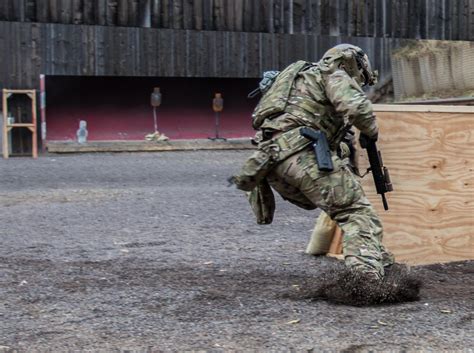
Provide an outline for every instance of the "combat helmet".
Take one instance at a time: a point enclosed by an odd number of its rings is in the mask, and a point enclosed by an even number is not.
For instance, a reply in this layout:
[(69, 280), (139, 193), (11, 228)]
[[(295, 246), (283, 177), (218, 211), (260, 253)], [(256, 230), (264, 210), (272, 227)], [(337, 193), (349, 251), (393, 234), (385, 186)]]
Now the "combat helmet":
[(339, 44), (328, 50), (323, 56), (322, 60), (325, 65), (330, 66), (336, 65), (341, 68), (342, 68), (362, 86), (369, 85), (374, 85), (377, 81), (378, 72), (376, 70), (372, 70), (368, 56), (362, 49), (354, 45), (348, 44)]

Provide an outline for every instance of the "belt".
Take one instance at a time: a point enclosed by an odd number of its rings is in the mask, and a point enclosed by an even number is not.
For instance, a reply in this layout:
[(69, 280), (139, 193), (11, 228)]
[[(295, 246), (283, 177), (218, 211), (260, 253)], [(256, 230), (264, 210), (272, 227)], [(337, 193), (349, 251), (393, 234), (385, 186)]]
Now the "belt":
[[(266, 140), (275, 139), (288, 131), (275, 130), (267, 129), (263, 129), (262, 132), (263, 140)], [(312, 129), (317, 131), (320, 130), (318, 127), (311, 126)], [(293, 129), (287, 130), (289, 131), (295, 129), (294, 127)], [(303, 127), (305, 126), (300, 126)]]

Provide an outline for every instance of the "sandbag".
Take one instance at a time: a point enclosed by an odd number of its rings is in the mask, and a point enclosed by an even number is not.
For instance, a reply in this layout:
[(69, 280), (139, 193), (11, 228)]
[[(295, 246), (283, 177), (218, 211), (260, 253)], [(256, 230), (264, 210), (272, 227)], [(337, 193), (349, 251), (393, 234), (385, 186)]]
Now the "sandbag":
[(336, 226), (337, 226), (336, 222), (331, 219), (325, 212), (321, 212), (317, 219), (315, 227), (312, 233), (311, 238), (308, 244), (305, 253), (313, 255), (322, 255), (328, 253), (335, 233)]

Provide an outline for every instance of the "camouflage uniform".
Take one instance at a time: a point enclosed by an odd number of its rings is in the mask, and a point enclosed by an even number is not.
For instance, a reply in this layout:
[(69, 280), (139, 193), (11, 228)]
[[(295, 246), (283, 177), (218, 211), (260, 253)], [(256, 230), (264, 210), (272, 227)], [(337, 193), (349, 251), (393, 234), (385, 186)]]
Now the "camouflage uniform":
[[(306, 253), (313, 255), (323, 255), (328, 253), (334, 236), (337, 223), (330, 218), (324, 211), (321, 211), (317, 218), (310, 240), (306, 249)], [(339, 146), (338, 155), (342, 160), (350, 169), (352, 171), (358, 174), (359, 170), (358, 156), (356, 151), (356, 147), (354, 143), (354, 133), (352, 130)], [(394, 261), (393, 255), (388, 252), (381, 243), (381, 247), (384, 267), (385, 266), (391, 265)]]
[[(326, 255), (329, 251), (335, 235), (337, 223), (330, 218), (323, 210), (318, 216), (308, 244), (305, 253), (312, 255)], [(351, 131), (340, 145), (338, 152), (338, 156), (349, 166), (352, 171), (358, 171), (358, 161), (355, 144), (354, 143), (354, 132)]]
[[(316, 64), (299, 66), (299, 72), (290, 84), (288, 97), (278, 80), (280, 77), (288, 83), (287, 67), (277, 78), (274, 84), (262, 98), (254, 113), (254, 127), (262, 130), (265, 135), (271, 134), (271, 138), (260, 143), (258, 153), (268, 152), (275, 161), (265, 174), (268, 184), (286, 200), (306, 209), (319, 208), (330, 216), (343, 229), (343, 253), (347, 266), (372, 274), (379, 279), (384, 276), (384, 265), (392, 264), (393, 260), (382, 246), (383, 231), (381, 222), (365, 195), (359, 182), (348, 166), (338, 156), (335, 150), (352, 124), (368, 137), (376, 135), (378, 130), (371, 104), (356, 80), (334, 62), (322, 61)], [(301, 148), (301, 143), (289, 153), (281, 146), (280, 139), (302, 126), (306, 126), (325, 132), (331, 147), (334, 170), (330, 172), (319, 171), (313, 150), (307, 144)], [(246, 164), (240, 174), (234, 177), (238, 188), (243, 175), (251, 174)], [(279, 104), (284, 107), (280, 113), (273, 113), (268, 111)], [(268, 146), (277, 146), (269, 151)], [(287, 152), (282, 159), (282, 152)]]

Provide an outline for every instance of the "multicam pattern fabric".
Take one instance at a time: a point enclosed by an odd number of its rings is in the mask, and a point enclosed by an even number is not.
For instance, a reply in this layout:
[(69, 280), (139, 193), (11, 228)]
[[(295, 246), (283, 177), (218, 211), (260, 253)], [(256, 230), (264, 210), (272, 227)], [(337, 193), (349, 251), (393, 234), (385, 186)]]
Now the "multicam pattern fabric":
[[(331, 242), (333, 238), (335, 228), (337, 223), (329, 217), (327, 213), (323, 211), (321, 211), (318, 217), (306, 250), (307, 253), (315, 255), (326, 254), (329, 250)], [(341, 142), (339, 149), (338, 154), (342, 161), (351, 171), (358, 170), (358, 166), (357, 159), (353, 157), (357, 154), (349, 145), (349, 144), (353, 145), (353, 140), (350, 140), (350, 135), (346, 142)], [(386, 250), (382, 243), (380, 243), (380, 250), (381, 248), (383, 267), (394, 264), (394, 256)]]
[(246, 193), (248, 199), (256, 218), (257, 224), (268, 224), (272, 223), (275, 209), (275, 200), (274, 195), (268, 182), (265, 178), (251, 191)]
[[(341, 227), (344, 233), (343, 242), (343, 251), (347, 265), (380, 278), (384, 276), (384, 266), (391, 264), (394, 258), (385, 250), (382, 244), (383, 231), (381, 221), (365, 196), (360, 184), (347, 163), (337, 157), (336, 150), (352, 124), (369, 137), (376, 135), (378, 131), (371, 104), (357, 82), (344, 71), (338, 68), (337, 62), (327, 63), (323, 60), (316, 64), (306, 65), (299, 61), (295, 76), (295, 64), (282, 71), (266, 94), (264, 94), (254, 114), (254, 127), (264, 131), (282, 132), (297, 131), (302, 125), (323, 131), (327, 136), (333, 155), (334, 172), (319, 172), (313, 152), (309, 146), (305, 145), (293, 150), (289, 145), (283, 154), (274, 140), (261, 141), (257, 152), (247, 162), (242, 169), (241, 173), (233, 178), (238, 188), (249, 191), (245, 187), (254, 187), (251, 182), (245, 182), (255, 175), (260, 179), (266, 177), (270, 186), (285, 199), (300, 207), (307, 209), (320, 208)], [(286, 71), (290, 80), (281, 80)], [(273, 156), (265, 159), (261, 153)], [(263, 168), (258, 170), (260, 164)]]
[(296, 204), (301, 203), (311, 204), (318, 207), (322, 210), (341, 227), (344, 233), (343, 240), (343, 252), (346, 264), (350, 267), (356, 268), (362, 271), (372, 273), (378, 278), (382, 278), (384, 274), (384, 265), (388, 265), (392, 261), (382, 245), (383, 229), (379, 218), (365, 196), (361, 186), (357, 179), (347, 166), (337, 155), (333, 155), (334, 172), (319, 172), (313, 152), (306, 149), (292, 156), (279, 164), (271, 171), (267, 177), (270, 185), (284, 198)]
[(258, 146), (258, 150), (249, 157), (242, 167), (239, 174), (234, 176), (229, 180), (236, 185), (238, 189), (245, 191), (252, 191), (266, 176), (269, 172), (276, 164), (309, 145), (310, 141), (303, 137), (299, 133), (299, 129), (293, 129), (282, 134), (276, 138), (260, 142)]
[(253, 122), (252, 124), (255, 129), (259, 129), (262, 123), (265, 119), (270, 119), (275, 116), (284, 112), (287, 105), (291, 90), (294, 82), (298, 74), (308, 63), (304, 61), (297, 61), (286, 68), (276, 76), (273, 83), (268, 87), (266, 87), (267, 91), (262, 97), (259, 103), (255, 109), (252, 116)]
[[(368, 136), (374, 136), (378, 131), (371, 103), (355, 80), (350, 77), (345, 71), (338, 69), (332, 72), (321, 63), (300, 72), (290, 93), (288, 103), (285, 108), (285, 113), (272, 119), (267, 119), (260, 125), (260, 129), (269, 129), (281, 131), (286, 131), (299, 126), (307, 126), (324, 131), (333, 148), (336, 148), (344, 136), (345, 132), (344, 127), (352, 125)], [(265, 99), (269, 102), (273, 100), (269, 98)], [(267, 94), (272, 94), (270, 90)]]

